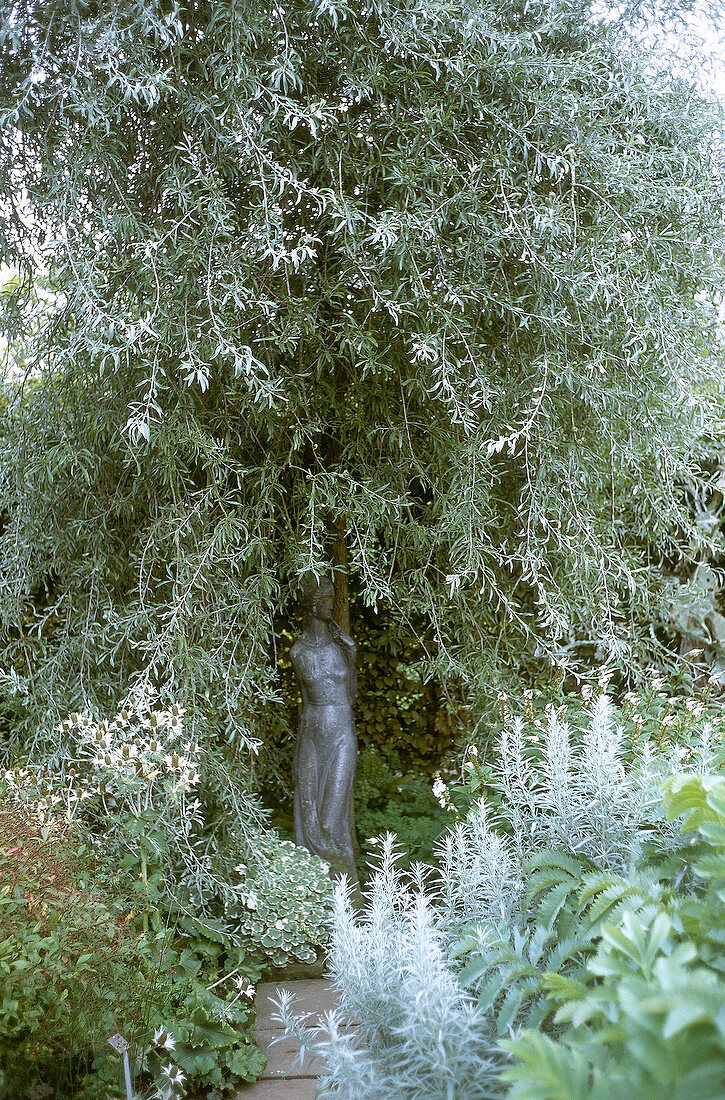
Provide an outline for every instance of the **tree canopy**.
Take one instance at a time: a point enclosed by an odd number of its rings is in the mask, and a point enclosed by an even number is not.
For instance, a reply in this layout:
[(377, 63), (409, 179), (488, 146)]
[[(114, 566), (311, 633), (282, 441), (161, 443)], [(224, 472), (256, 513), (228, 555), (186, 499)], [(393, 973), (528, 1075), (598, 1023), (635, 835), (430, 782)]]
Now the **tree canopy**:
[(286, 0), (285, 4), (240, 0), (4, 0), (0, 6), (0, 233), (3, 259), (19, 272), (3, 296), (7, 331), (26, 372), (10, 389), (2, 446), (0, 604), (9, 660), (47, 702), (105, 698), (142, 673), (184, 700), (206, 700), (239, 738), (259, 730), (259, 711), (274, 694), (275, 628), (306, 570), (345, 565), (361, 599), (420, 635), (430, 673), (463, 679), (474, 698), (499, 668), (533, 660), (575, 663), (584, 644), (621, 663), (655, 645), (665, 597), (664, 567), (697, 560), (714, 535), (703, 521), (722, 447), (721, 364), (713, 352), (723, 221), (722, 153), (717, 112), (687, 80), (662, 73), (630, 30), (636, 7), (607, 22), (582, 0)]

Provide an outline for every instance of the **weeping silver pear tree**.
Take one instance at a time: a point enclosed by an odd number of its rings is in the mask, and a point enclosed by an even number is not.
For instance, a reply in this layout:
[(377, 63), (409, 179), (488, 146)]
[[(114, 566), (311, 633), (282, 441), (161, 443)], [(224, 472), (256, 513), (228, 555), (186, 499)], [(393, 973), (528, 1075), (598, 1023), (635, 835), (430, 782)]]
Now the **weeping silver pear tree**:
[(258, 734), (275, 693), (276, 627), (306, 571), (337, 565), (339, 612), (345, 615), (348, 582), (398, 630), (417, 628), (432, 676), (457, 679), (475, 705), (501, 670), (540, 660), (576, 665), (586, 645), (613, 663), (628, 663), (659, 646), (666, 568), (714, 552), (720, 536), (702, 522), (722, 448), (722, 364), (714, 350), (724, 195), (717, 111), (687, 81), (659, 69), (633, 33), (648, 17), (642, 4), (627, 4), (608, 19), (583, 0), (325, 0), (3, 0), (0, 4), (0, 248), (12, 272), (1, 299), (10, 359), (0, 451), (0, 599), (5, 668), (27, 681), (34, 702), (51, 710), (113, 697), (139, 676), (218, 717), (238, 745)]

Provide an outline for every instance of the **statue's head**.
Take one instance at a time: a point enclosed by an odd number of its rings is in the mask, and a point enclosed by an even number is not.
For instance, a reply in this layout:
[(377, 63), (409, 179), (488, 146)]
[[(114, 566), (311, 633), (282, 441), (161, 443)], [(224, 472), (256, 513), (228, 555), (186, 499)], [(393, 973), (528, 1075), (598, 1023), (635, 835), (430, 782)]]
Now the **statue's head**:
[(327, 621), (331, 620), (334, 598), (334, 584), (329, 576), (324, 576), (318, 580), (314, 575), (308, 574), (303, 583), (301, 600), (307, 622), (311, 618), (317, 618)]

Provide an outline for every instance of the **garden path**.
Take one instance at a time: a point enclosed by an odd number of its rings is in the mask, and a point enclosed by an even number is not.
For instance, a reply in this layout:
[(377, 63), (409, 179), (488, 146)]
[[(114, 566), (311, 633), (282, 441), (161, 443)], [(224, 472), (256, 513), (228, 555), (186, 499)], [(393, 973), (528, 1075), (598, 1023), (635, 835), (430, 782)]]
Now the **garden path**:
[(295, 1015), (310, 1014), (307, 1024), (314, 1027), (326, 1011), (333, 1009), (337, 1003), (337, 994), (333, 985), (328, 979), (313, 979), (260, 983), (257, 987), (255, 1002), (257, 1014), (255, 1037), (261, 1051), (269, 1060), (260, 1080), (251, 1085), (243, 1086), (234, 1100), (314, 1100), (317, 1079), (324, 1070), (324, 1062), (306, 1060), (303, 1066), (296, 1064), (288, 1075), (287, 1071), (299, 1052), (299, 1043), (270, 1018), (276, 1010), (272, 1002), (279, 990), (286, 989), (294, 994)]

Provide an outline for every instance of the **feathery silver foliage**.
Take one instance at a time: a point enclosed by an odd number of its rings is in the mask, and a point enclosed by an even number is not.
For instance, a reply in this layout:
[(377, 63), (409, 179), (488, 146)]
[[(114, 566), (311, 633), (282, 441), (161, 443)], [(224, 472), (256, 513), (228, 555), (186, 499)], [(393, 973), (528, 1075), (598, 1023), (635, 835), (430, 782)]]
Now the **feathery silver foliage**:
[(326, 1019), (315, 1036), (306, 1036), (332, 1068), (324, 1082), (322, 1095), (383, 1100), (485, 1100), (500, 1094), (496, 1082), (503, 1059), (483, 1024), (483, 1017), (472, 996), (462, 989), (446, 954), (445, 938), (438, 922), (434, 892), (427, 889), (426, 876), (418, 871), (407, 877), (398, 869), (394, 838), (389, 834), (382, 842), (381, 864), (372, 881), (363, 917), (356, 915), (345, 889), (339, 886), (336, 895), (330, 973), (341, 989), (341, 1017), (361, 1021), (353, 1038), (340, 1030), (340, 1017)]

